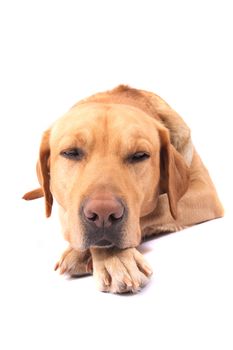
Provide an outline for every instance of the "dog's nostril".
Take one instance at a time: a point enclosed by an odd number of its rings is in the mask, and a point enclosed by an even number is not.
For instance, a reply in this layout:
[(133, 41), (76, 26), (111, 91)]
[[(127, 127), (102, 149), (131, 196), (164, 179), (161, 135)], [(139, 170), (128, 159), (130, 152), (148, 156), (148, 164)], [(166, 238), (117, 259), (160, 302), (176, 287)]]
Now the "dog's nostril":
[(114, 214), (109, 215), (109, 220), (112, 222), (120, 221), (123, 217), (123, 213), (118, 214), (118, 215), (114, 213)]
[(87, 218), (89, 220), (94, 222), (94, 221), (98, 220), (98, 215), (96, 213), (92, 213), (88, 215)]

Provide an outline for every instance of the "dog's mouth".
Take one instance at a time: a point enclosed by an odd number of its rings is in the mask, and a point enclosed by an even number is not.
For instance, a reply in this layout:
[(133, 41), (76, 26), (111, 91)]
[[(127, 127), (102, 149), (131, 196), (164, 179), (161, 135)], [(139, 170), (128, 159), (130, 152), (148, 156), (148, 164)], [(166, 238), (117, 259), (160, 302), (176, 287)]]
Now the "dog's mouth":
[(84, 249), (88, 249), (92, 247), (95, 248), (111, 248), (115, 247), (122, 248), (122, 234), (115, 235), (117, 233), (108, 231), (109, 232), (98, 232), (98, 229), (97, 232), (91, 232), (87, 231), (85, 234), (85, 238), (83, 242), (84, 243), (83, 247)]

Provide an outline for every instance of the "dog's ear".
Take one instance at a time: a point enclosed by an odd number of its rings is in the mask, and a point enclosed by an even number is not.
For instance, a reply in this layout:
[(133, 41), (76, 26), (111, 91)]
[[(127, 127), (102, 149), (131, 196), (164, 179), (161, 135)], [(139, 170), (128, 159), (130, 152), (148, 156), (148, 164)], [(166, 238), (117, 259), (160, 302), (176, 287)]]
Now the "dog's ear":
[(40, 148), (39, 156), (39, 160), (37, 166), (38, 179), (42, 187), (45, 199), (45, 203), (46, 215), (48, 217), (51, 215), (53, 200), (52, 194), (50, 190), (50, 142), (49, 144), (50, 136), (50, 130), (46, 130), (48, 131), (45, 131), (42, 137)]
[(37, 163), (37, 168), (36, 166), (38, 180), (41, 186), (41, 188), (31, 191), (27, 193), (23, 196), (23, 199), (27, 200), (31, 200), (39, 198), (43, 196), (45, 197), (45, 206), (46, 216), (48, 217), (51, 215), (53, 200), (52, 194), (50, 190), (50, 147), (49, 143), (50, 135), (50, 130), (46, 130), (48, 131), (45, 131), (42, 137), (39, 154), (39, 159)]
[(189, 181), (189, 169), (184, 159), (171, 143), (168, 131), (164, 127), (159, 130), (161, 146), (160, 153), (160, 179), (161, 193), (167, 193), (168, 197), (170, 210), (173, 217), (175, 220), (177, 217), (177, 204), (180, 199), (188, 189)]

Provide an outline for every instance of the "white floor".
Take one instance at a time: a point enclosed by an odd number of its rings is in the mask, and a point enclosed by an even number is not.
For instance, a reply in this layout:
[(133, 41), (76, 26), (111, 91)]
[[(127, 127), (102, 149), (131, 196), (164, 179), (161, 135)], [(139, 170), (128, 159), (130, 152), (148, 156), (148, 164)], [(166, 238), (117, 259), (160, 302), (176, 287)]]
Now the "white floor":
[(148, 286), (138, 294), (121, 296), (102, 293), (97, 290), (92, 276), (74, 279), (64, 277), (53, 271), (53, 266), (63, 248), (63, 241), (59, 233), (59, 226), (56, 217), (46, 220), (37, 214), (42, 207), (42, 201), (27, 203), (17, 201), (18, 209), (17, 215), (8, 220), (8, 237), (1, 245), (1, 280), (1, 329), (0, 348), (5, 350), (12, 349), (77, 349), (81, 346), (85, 348), (106, 349), (132, 348), (155, 349), (216, 349), (233, 350), (232, 334), (233, 316), (232, 294), (233, 296), (232, 277), (233, 256), (232, 251), (232, 234), (228, 218), (208, 222), (183, 231), (146, 242), (142, 246), (142, 250), (155, 272)]

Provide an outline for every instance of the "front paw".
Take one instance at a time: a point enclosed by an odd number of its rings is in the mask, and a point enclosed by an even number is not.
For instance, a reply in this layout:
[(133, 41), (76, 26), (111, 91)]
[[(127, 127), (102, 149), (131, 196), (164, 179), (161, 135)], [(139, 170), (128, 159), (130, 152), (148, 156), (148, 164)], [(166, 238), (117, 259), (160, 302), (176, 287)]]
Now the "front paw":
[(79, 251), (72, 249), (74, 248), (69, 247), (63, 254), (59, 261), (56, 264), (54, 269), (56, 270), (59, 269), (61, 275), (65, 273), (71, 276), (80, 276), (92, 273), (92, 262), (91, 255), (89, 250), (83, 251)]
[(134, 248), (130, 248), (122, 250), (116, 248), (104, 249), (93, 248), (91, 250), (93, 261), (93, 275), (97, 282), (98, 288), (102, 291), (116, 293), (124, 293), (129, 292), (136, 293), (147, 284), (152, 273), (152, 270), (141, 254)]

